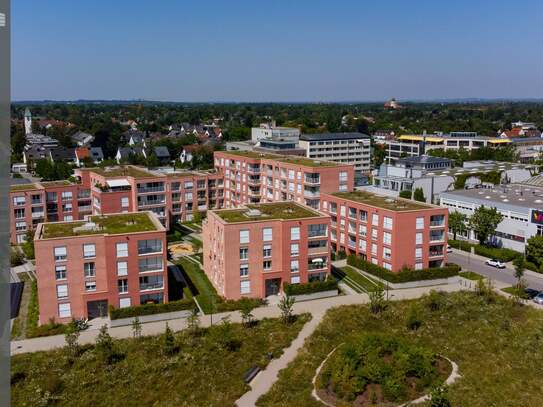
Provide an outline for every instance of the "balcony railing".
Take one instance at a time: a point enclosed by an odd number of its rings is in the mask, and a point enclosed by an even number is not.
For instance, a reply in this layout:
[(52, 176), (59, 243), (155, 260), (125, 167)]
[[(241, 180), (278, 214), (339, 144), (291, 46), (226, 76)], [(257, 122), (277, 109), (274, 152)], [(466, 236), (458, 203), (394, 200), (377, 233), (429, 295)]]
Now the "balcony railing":
[(137, 190), (138, 193), (142, 193), (159, 192), (164, 192), (165, 190), (164, 186), (157, 186), (155, 187), (138, 187)]
[(306, 176), (304, 177), (305, 183), (316, 184), (320, 184), (320, 176)]
[(161, 280), (160, 282), (142, 283), (140, 283), (140, 290), (149, 290), (162, 289), (163, 287), (163, 283)]
[(32, 218), (35, 219), (44, 217), (44, 212), (33, 212), (32, 214)]
[(325, 261), (321, 262), (317, 262), (313, 263), (314, 262), (308, 263), (308, 271), (311, 271), (325, 269), (328, 267), (328, 263)]

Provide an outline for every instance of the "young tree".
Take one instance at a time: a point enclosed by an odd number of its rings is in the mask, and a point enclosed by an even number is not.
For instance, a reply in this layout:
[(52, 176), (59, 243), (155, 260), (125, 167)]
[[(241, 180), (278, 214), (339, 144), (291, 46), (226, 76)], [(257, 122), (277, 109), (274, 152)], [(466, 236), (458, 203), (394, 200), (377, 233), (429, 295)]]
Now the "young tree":
[(526, 253), (526, 257), (528, 261), (535, 263), (539, 268), (543, 267), (543, 236), (539, 236), (535, 235), (527, 240)]
[(431, 400), (430, 403), (430, 407), (451, 407), (452, 405), (449, 400), (448, 389), (444, 386), (438, 387), (433, 390), (430, 395)]
[(415, 189), (413, 195), (413, 199), (416, 201), (422, 202), (426, 202), (426, 199), (424, 195), (423, 189), (419, 187)]
[(498, 225), (503, 219), (503, 215), (498, 212), (496, 208), (488, 208), (484, 206), (480, 206), (475, 210), (473, 215), (469, 218), (469, 225), (470, 229), (476, 232), (480, 245), (484, 245), (490, 235), (491, 237)]
[(164, 334), (162, 340), (163, 338), (163, 349), (165, 354), (168, 355), (172, 355), (178, 352), (178, 347), (175, 342), (175, 337), (172, 330), (171, 329), (168, 324), (167, 322), (166, 325), (165, 332)]
[(517, 290), (520, 291), (521, 281), (524, 275), (525, 264), (525, 260), (524, 256), (517, 256), (513, 261), (513, 263), (515, 271), (515, 276), (517, 279)]
[(109, 334), (107, 325), (104, 324), (100, 329), (98, 335), (96, 339), (95, 349), (97, 353), (102, 359), (106, 364), (110, 364), (115, 361), (116, 353), (114, 349), (114, 345), (113, 340)]
[(370, 309), (372, 313), (377, 314), (385, 309), (385, 293), (384, 288), (379, 284), (376, 288), (368, 293), (370, 302)]
[(455, 210), (451, 213), (449, 213), (448, 224), (451, 229), (453, 233), (453, 239), (456, 240), (458, 233), (463, 233), (466, 229), (466, 225), (468, 220), (467, 215), (461, 213)]
[(199, 309), (196, 307), (194, 307), (191, 313), (188, 318), (188, 332), (192, 335), (190, 336), (195, 337), (199, 331), (200, 326)]
[(245, 297), (244, 297), (239, 301), (240, 307), (240, 313), (242, 318), (242, 322), (246, 327), (251, 325), (251, 324), (253, 320), (254, 316), (252, 313), (253, 309), (254, 311), (255, 306), (254, 302), (249, 299)]
[(142, 333), (142, 325), (138, 317), (137, 316), (133, 319), (131, 327), (132, 325), (133, 337), (136, 338), (140, 338)]
[(278, 305), (278, 306), (281, 311), (282, 319), (285, 324), (288, 324), (292, 322), (293, 318), (293, 307), (295, 302), (295, 298), (285, 294), (280, 301)]
[(403, 190), (399, 192), (399, 197), (406, 199), (411, 199), (412, 197), (412, 191), (408, 190)]
[(79, 347), (78, 340), (80, 335), (80, 331), (75, 321), (71, 321), (68, 325), (65, 334), (66, 351), (68, 356), (69, 360), (74, 360), (78, 356), (79, 352)]

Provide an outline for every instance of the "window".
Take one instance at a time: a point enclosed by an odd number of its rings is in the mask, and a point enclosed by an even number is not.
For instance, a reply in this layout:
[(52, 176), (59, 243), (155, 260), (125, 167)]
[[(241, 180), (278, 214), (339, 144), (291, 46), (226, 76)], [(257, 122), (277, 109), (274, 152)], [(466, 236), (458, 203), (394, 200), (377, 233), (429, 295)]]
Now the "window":
[(58, 304), (58, 314), (60, 318), (66, 318), (71, 317), (71, 307), (70, 303), (60, 303), (62, 304)]
[(95, 263), (93, 262), (86, 262), (88, 263), (84, 263), (84, 275), (86, 278), (91, 277), (95, 277), (95, 271), (96, 273), (95, 267)]
[(243, 294), (249, 294), (251, 291), (250, 285), (250, 281), (249, 280), (245, 280), (240, 282), (240, 293)]
[(421, 263), (416, 263), (415, 266), (415, 270), (421, 270), (423, 268), (423, 264)]
[(416, 218), (416, 228), (417, 230), (424, 229), (424, 217), (420, 217)]
[(120, 243), (116, 243), (116, 253), (117, 257), (128, 257), (128, 244), (124, 242)]
[(67, 278), (66, 267), (67, 266), (56, 266), (55, 269), (55, 276), (56, 280), (63, 280)]
[(163, 288), (163, 276), (161, 275), (152, 275), (148, 276), (140, 276), (139, 280), (140, 286), (140, 290), (144, 290), (161, 289)]
[(378, 226), (379, 224), (379, 215), (377, 214), (373, 214), (372, 217), (372, 225), (374, 226)]
[(263, 235), (262, 240), (266, 242), (271, 241), (273, 240), (272, 233), (272, 228), (263, 228)]
[(244, 247), (246, 248), (240, 248), (240, 260), (248, 260), (248, 248)]
[(339, 181), (340, 183), (347, 182), (348, 178), (348, 172), (344, 171), (343, 171), (339, 173)]
[(421, 233), (416, 233), (416, 244), (418, 245), (423, 244), (423, 234)]
[(139, 259), (139, 271), (140, 273), (153, 271), (162, 271), (163, 269), (163, 257), (161, 256), (155, 256), (151, 257), (147, 257)]
[(129, 206), (129, 198), (127, 197), (121, 197), (121, 207), (124, 208), (128, 208)]
[(121, 262), (117, 262), (117, 275), (120, 276), (125, 276), (128, 274), (127, 269), (127, 262), (125, 261), (119, 261)]
[(151, 253), (155, 253), (162, 252), (162, 240), (158, 239), (151, 239), (147, 240), (139, 240), (138, 243), (138, 253), (139, 255)]
[(240, 277), (248, 277), (249, 272), (249, 268), (247, 264), (243, 264), (241, 265), (240, 266)]
[(291, 245), (291, 256), (298, 256), (299, 254), (299, 245), (296, 243), (292, 244)]
[(291, 260), (290, 264), (290, 268), (292, 273), (298, 273), (299, 271), (299, 261), (297, 260)]
[(26, 222), (16, 222), (15, 227), (16, 225), (16, 231), (22, 231), (26, 230)]
[(96, 291), (96, 282), (94, 281), (86, 281), (85, 284), (85, 291)]
[(372, 244), (371, 253), (375, 255), (377, 254), (377, 244)]
[(265, 245), (263, 248), (263, 256), (264, 258), (269, 257), (271, 257), (272, 253), (272, 250), (271, 245)]
[(83, 247), (83, 257), (86, 258), (91, 258), (96, 256), (95, 248), (95, 244), (84, 244)]
[(70, 191), (65, 191), (61, 193), (61, 199), (64, 201), (73, 199), (72, 198), (72, 192)]
[(185, 201), (192, 201), (193, 199), (193, 194), (191, 192), (187, 192), (186, 194), (185, 192), (185, 198), (184, 196)]
[(383, 257), (386, 259), (391, 259), (391, 250), (392, 249), (385, 247), (383, 249)]
[(64, 285), (58, 285), (56, 286), (57, 296), (59, 299), (68, 297), (68, 285), (62, 284)]
[(365, 252), (367, 249), (367, 245), (366, 240), (360, 239), (358, 242), (359, 248), (360, 250)]
[(359, 235), (363, 237), (366, 237), (367, 235), (367, 226), (365, 225), (360, 224), (359, 227)]
[(239, 239), (240, 244), (248, 244), (249, 242), (249, 230), (240, 230), (239, 233), (240, 241)]
[(118, 282), (118, 292), (121, 293), (127, 293), (128, 291), (128, 279), (119, 279)]
[(385, 268), (387, 270), (391, 271), (392, 269), (392, 265), (390, 264), (391, 263), (383, 262), (383, 268)]
[(298, 227), (291, 227), (291, 240), (299, 240), (300, 238), (300, 228)]
[(14, 215), (16, 219), (20, 219), (25, 218), (25, 210), (23, 209), (15, 209), (14, 211)]
[(391, 230), (393, 227), (393, 219), (385, 216), (384, 218), (383, 216), (383, 228)]
[(292, 276), (291, 279), (291, 284), (299, 284), (300, 282), (300, 276)]
[(266, 270), (271, 270), (272, 266), (272, 264), (271, 260), (267, 260), (263, 261), (263, 269)]
[(367, 220), (367, 211), (361, 210), (359, 212), (359, 217), (360, 221), (362, 221), (366, 222)]
[(328, 228), (326, 224), (314, 224), (308, 226), (308, 237), (327, 236), (327, 232)]
[(71, 215), (65, 215), (63, 218), (64, 221), (73, 221), (73, 216)]
[(391, 245), (391, 237), (392, 237), (391, 233), (387, 232), (384, 232), (383, 235), (383, 243), (389, 245)]
[(418, 259), (422, 258), (422, 248), (416, 248), (415, 251), (415, 258)]
[(119, 301), (119, 308), (123, 308), (130, 307), (131, 305), (131, 298), (129, 297), (127, 298), (120, 298)]
[(372, 238), (373, 240), (377, 240), (378, 238), (378, 230), (376, 229), (372, 229)]
[(63, 247), (55, 247), (54, 249), (54, 253), (55, 261), (63, 261), (67, 259), (67, 250), (65, 246), (61, 246)]
[(13, 197), (13, 202), (14, 206), (24, 206), (26, 201), (24, 196)]

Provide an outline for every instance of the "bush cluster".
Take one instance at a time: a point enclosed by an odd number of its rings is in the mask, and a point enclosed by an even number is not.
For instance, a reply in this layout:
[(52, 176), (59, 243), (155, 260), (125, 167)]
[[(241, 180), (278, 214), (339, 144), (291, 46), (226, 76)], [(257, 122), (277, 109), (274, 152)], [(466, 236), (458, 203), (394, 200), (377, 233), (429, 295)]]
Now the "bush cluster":
[(426, 280), (446, 278), (456, 276), (460, 272), (461, 267), (453, 263), (449, 263), (443, 267), (439, 268), (429, 268), (416, 270), (405, 268), (398, 272), (394, 273), (384, 268), (367, 261), (355, 255), (350, 255), (347, 259), (347, 264), (351, 266), (367, 272), (391, 283), (402, 283), (422, 280)]
[(337, 281), (333, 277), (329, 276), (326, 280), (322, 281), (318, 280), (307, 283), (299, 284), (290, 284), (286, 282), (283, 285), (284, 292), (288, 295), (299, 295), (308, 294), (325, 291), (337, 290), (338, 286)]
[(164, 313), (186, 310), (194, 308), (195, 305), (193, 299), (185, 299), (181, 300), (160, 304), (147, 304), (123, 308), (115, 308), (110, 305), (109, 312), (111, 320), (126, 318)]
[(464, 251), (470, 251), (473, 246), (475, 254), (489, 258), (493, 258), (505, 262), (511, 261), (522, 254), (518, 252), (511, 249), (505, 248), (497, 248), (484, 246), (456, 240), (449, 240), (448, 242), (450, 246)]
[(223, 312), (240, 310), (244, 304), (249, 303), (255, 308), (260, 306), (265, 305), (266, 301), (262, 299), (256, 298), (252, 298), (244, 297), (238, 300), (224, 300), (219, 296), (216, 305), (216, 312)]

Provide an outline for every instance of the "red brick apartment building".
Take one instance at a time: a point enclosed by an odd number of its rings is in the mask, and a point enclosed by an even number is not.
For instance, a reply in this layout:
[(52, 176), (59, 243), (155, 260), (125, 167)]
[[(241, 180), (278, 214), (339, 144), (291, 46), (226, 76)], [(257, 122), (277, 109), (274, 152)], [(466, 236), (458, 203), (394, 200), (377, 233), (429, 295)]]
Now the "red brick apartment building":
[(447, 250), (448, 212), (446, 208), (399, 198), (391, 198), (360, 191), (342, 193), (322, 194), (322, 211), (331, 216), (331, 227), (330, 236), (332, 250), (359, 255), (375, 264), (395, 272), (406, 266), (416, 269), (431, 267), (440, 267), (447, 262)]
[(24, 241), (27, 231), (35, 229), (36, 225), (42, 222), (81, 220), (87, 214), (106, 214), (139, 211), (153, 211), (167, 229), (174, 222), (191, 220), (195, 211), (204, 211), (210, 208), (219, 208), (223, 206), (222, 175), (212, 171), (173, 171), (169, 172), (151, 171), (136, 166), (119, 166), (102, 168), (76, 169), (75, 175), (79, 182), (60, 181), (18, 185), (12, 186), (10, 191), (11, 237), (11, 244), (19, 244)]
[(342, 164), (302, 157), (284, 156), (247, 151), (225, 152), (214, 152), (215, 169), (224, 175), (224, 201), (225, 207), (235, 207), (249, 203), (292, 201), (303, 204), (315, 209), (320, 209), (320, 194), (324, 192), (351, 191), (354, 187), (354, 165)]
[(167, 302), (167, 277), (166, 234), (165, 229), (156, 216), (150, 212), (136, 212), (136, 213), (87, 216), (86, 221), (78, 221), (43, 223), (37, 225), (34, 241), (40, 315), (40, 324), (46, 323), (51, 319), (60, 322), (67, 322), (73, 318), (93, 318), (107, 314), (109, 304), (117, 308), (138, 305), (151, 302), (158, 303)]
[(243, 296), (261, 298), (281, 292), (283, 283), (304, 283), (317, 279), (325, 279), (330, 270), (330, 253), (328, 232), (330, 224), (330, 217), (313, 209), (291, 202), (277, 202), (248, 205), (242, 208), (209, 211), (203, 224), (204, 270), (219, 294), (229, 299), (238, 299)]

